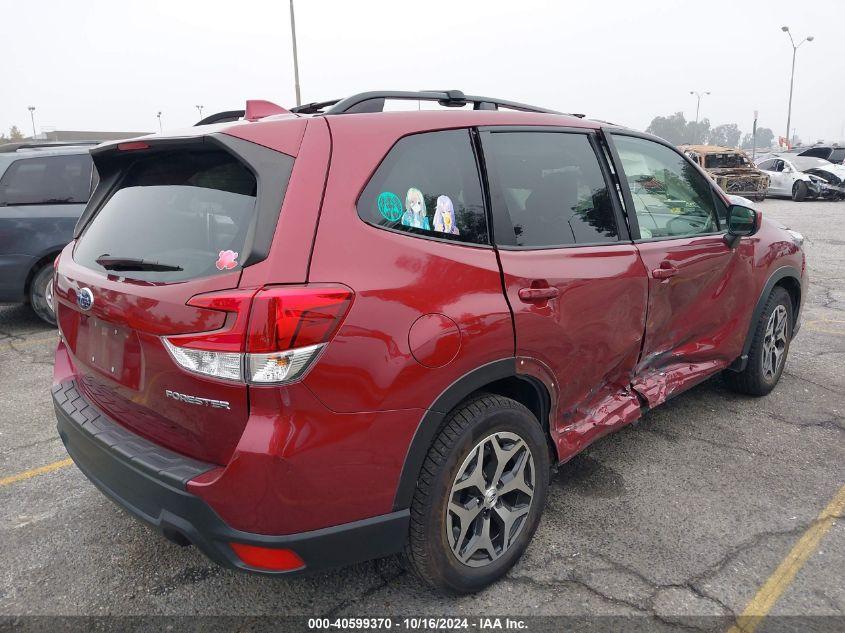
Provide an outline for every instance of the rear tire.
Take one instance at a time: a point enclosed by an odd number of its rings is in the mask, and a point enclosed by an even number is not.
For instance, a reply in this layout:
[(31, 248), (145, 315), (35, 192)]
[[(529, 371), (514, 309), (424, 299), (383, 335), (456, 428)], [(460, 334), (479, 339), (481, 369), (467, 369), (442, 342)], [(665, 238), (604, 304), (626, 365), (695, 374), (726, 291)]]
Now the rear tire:
[(30, 284), (29, 293), (29, 304), (37, 316), (50, 325), (55, 326), (56, 322), (55, 312), (52, 305), (53, 299), (53, 268), (52, 261), (43, 266), (37, 271)]
[(772, 290), (756, 326), (745, 369), (741, 372), (725, 371), (723, 377), (728, 387), (737, 392), (757, 396), (767, 395), (776, 385), (783, 371), (786, 361), (792, 334), (793, 318), (792, 300), (784, 288), (777, 286)]
[(793, 185), (792, 196), (793, 201), (800, 202), (805, 200), (808, 194), (808, 189), (807, 184), (803, 181), (798, 181)]
[(463, 594), (478, 591), (505, 575), (526, 549), (537, 527), (546, 497), (550, 473), (550, 456), (545, 434), (538, 421), (526, 407), (511, 399), (495, 395), (482, 394), (467, 401), (451, 413), (430, 449), (423, 465), (412, 502), (409, 535), (403, 557), (407, 567), (426, 583), (442, 592)]

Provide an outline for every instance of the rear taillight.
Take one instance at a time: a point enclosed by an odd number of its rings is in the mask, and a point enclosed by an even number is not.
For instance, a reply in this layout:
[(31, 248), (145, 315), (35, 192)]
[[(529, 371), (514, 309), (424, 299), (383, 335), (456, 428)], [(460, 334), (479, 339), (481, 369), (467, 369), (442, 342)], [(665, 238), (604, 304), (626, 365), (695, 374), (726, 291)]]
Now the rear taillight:
[(166, 348), (175, 362), (186, 370), (203, 375), (264, 385), (289, 383), (301, 378), (337, 331), (352, 304), (353, 292), (344, 286), (271, 287), (260, 290), (237, 290), (196, 296), (189, 301), (189, 305), (230, 313), (226, 327), (212, 332), (167, 337), (163, 339)]

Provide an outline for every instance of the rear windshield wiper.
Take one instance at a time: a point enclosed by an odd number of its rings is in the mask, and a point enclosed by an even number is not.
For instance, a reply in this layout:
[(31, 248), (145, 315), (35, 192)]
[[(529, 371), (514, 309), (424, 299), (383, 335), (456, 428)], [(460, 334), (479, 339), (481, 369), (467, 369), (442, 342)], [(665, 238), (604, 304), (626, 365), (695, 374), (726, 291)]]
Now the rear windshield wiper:
[(137, 258), (112, 256), (105, 254), (95, 260), (97, 264), (108, 270), (139, 271), (160, 271), (165, 272), (174, 271), (183, 271), (182, 267), (177, 265), (173, 265)]

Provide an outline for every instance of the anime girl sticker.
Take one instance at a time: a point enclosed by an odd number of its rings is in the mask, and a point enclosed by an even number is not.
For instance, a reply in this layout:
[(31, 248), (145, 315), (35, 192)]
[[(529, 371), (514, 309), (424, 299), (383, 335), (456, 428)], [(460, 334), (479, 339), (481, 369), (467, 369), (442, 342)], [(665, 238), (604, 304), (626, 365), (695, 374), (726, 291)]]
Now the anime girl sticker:
[(443, 233), (455, 235), (459, 235), (460, 233), (455, 221), (455, 215), (453, 203), (449, 197), (445, 195), (441, 195), (437, 198), (436, 209), (433, 220), (434, 230)]
[(430, 225), (426, 213), (425, 201), (422, 192), (416, 188), (412, 187), (408, 189), (405, 200), (405, 211), (401, 219), (401, 225), (408, 226), (428, 230), (430, 230)]

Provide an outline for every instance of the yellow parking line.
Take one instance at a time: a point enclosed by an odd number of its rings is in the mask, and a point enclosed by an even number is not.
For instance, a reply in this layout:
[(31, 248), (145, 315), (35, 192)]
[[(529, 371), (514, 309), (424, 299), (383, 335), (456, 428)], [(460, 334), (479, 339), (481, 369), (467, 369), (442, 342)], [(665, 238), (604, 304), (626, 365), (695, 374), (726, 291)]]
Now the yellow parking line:
[(5, 486), (43, 474), (47, 473), (69, 466), (73, 463), (72, 459), (68, 458), (63, 460), (58, 461), (39, 467), (35, 468), (0, 479), (0, 487)]
[(796, 575), (816, 549), (819, 543), (837, 518), (842, 518), (842, 514), (845, 509), (845, 486), (843, 485), (833, 499), (806, 531), (770, 577), (748, 604), (734, 626), (727, 633), (753, 633), (791, 583)]

